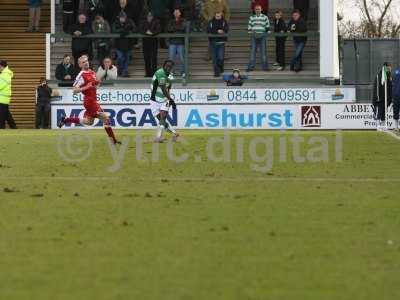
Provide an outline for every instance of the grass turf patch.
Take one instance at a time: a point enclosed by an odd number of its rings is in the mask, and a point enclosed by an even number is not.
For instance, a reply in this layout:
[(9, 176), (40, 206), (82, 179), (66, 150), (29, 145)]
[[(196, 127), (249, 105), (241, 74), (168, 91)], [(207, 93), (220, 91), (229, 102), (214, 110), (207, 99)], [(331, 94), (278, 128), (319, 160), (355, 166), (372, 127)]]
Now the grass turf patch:
[[(207, 146), (212, 138), (224, 137), (221, 131), (183, 131), (186, 142), (176, 143), (172, 150), (175, 157), (187, 154), (188, 160), (179, 163), (168, 157), (168, 143), (157, 145), (148, 142), (153, 132), (118, 131), (117, 135), (126, 142), (115, 153), (123, 158), (117, 169), (102, 131), (19, 131), (5, 131), (0, 137), (0, 208), (2, 215), (0, 222), (0, 299), (319, 299), (399, 299), (400, 257), (399, 184), (400, 142), (387, 135), (374, 132), (342, 132), (342, 154), (338, 156), (336, 132), (277, 132), (257, 131), (229, 132), (228, 160), (224, 160), (224, 142), (214, 144), (212, 161)], [(310, 162), (309, 158), (321, 158), (325, 142), (328, 147), (328, 160)], [(85, 161), (70, 160), (84, 157), (90, 141), (91, 150)], [(305, 138), (295, 150), (293, 138)], [(296, 151), (307, 161), (299, 163)], [(270, 166), (262, 172), (255, 167)], [(136, 143), (138, 137), (143, 139), (143, 144)]]

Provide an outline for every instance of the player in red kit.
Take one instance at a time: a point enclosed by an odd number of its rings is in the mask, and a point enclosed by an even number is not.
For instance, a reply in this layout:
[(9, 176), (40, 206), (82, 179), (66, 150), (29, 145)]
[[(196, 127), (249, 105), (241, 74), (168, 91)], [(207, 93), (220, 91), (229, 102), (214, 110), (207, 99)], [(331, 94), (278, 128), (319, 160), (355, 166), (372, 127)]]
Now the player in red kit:
[(93, 125), (95, 117), (102, 120), (104, 125), (105, 130), (114, 144), (120, 143), (116, 139), (114, 135), (113, 131), (110, 125), (110, 121), (108, 115), (104, 112), (100, 106), (97, 101), (97, 87), (99, 86), (99, 82), (96, 77), (96, 73), (92, 70), (91, 70), (89, 65), (88, 56), (83, 55), (78, 60), (81, 71), (78, 75), (73, 85), (73, 90), (74, 94), (81, 93), (84, 95), (84, 105), (85, 111), (84, 115), (82, 119), (78, 117), (71, 117), (67, 118), (63, 117), (58, 124), (59, 129), (66, 124), (72, 124)]

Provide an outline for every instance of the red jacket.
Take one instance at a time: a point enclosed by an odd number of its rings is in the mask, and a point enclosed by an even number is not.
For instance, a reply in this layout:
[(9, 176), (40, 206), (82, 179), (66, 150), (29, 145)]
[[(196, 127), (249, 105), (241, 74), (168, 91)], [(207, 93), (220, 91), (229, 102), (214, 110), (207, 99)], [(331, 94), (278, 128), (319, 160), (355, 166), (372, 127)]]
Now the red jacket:
[(262, 9), (263, 9), (263, 13), (266, 14), (268, 12), (269, 6), (269, 0), (253, 0), (251, 4), (251, 8), (253, 12), (256, 5), (261, 5)]

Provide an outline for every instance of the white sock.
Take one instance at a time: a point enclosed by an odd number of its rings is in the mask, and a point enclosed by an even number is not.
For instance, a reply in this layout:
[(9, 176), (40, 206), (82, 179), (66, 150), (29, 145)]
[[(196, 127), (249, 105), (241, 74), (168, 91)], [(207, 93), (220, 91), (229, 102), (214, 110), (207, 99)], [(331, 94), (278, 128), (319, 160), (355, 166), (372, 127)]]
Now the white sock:
[(395, 127), (394, 125), (395, 129), (399, 129), (399, 120), (394, 120)]
[(164, 128), (164, 127), (163, 125), (159, 125), (157, 129), (156, 137), (157, 139), (161, 139)]

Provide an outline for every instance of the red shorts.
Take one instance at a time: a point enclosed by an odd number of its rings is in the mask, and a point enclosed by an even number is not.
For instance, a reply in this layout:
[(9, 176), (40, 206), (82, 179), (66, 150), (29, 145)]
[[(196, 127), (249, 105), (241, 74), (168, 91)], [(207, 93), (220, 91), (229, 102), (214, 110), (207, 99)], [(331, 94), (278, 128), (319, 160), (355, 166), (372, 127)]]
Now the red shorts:
[(103, 112), (102, 108), (100, 106), (97, 102), (98, 101), (85, 100), (84, 103), (85, 112), (84, 113), (84, 118), (96, 118), (100, 112)]

